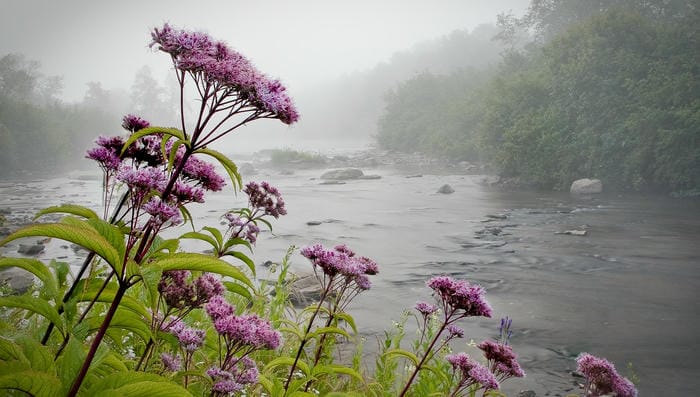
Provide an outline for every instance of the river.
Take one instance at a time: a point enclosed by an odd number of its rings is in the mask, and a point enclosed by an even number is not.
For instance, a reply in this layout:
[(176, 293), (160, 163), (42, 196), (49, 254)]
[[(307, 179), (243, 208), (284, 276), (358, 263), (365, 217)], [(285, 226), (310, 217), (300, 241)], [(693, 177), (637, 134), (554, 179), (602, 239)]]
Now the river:
[[(420, 174), (389, 167), (363, 170), (382, 179), (349, 181), (338, 185), (320, 184), (321, 170), (300, 170), (287, 174), (265, 168), (244, 177), (249, 180), (266, 180), (279, 187), (285, 199), (289, 214), (274, 222), (274, 233), (264, 233), (257, 242), (255, 262), (279, 261), (290, 245), (303, 246), (318, 242), (329, 246), (341, 243), (379, 262), (380, 274), (373, 279), (373, 288), (357, 298), (350, 309), (366, 338), (369, 352), (376, 338), (418, 300), (430, 300), (430, 292), (424, 283), (434, 275), (446, 274), (484, 285), (495, 314), (493, 319), (464, 320), (465, 339), (453, 347), (477, 354), (467, 343), (496, 336), (500, 317), (512, 317), (514, 334), (511, 342), (528, 377), (504, 382), (504, 390), (514, 397), (518, 390), (533, 389), (538, 396), (561, 395), (578, 391), (573, 374), (575, 356), (582, 351), (611, 359), (621, 373), (628, 376), (627, 362), (632, 364), (641, 396), (692, 396), (700, 391), (700, 361), (694, 356), (700, 352), (697, 334), (700, 324), (698, 293), (700, 286), (700, 201), (631, 194), (580, 199), (559, 192), (508, 192), (482, 186), (477, 175)], [(98, 180), (70, 177), (0, 182), (0, 209), (9, 209), (12, 217), (28, 217), (41, 207), (68, 202), (99, 208)], [(245, 195), (234, 196), (230, 189), (209, 196), (207, 204), (191, 208), (198, 227), (218, 224), (222, 211), (241, 205)], [(65, 243), (51, 242), (40, 258), (74, 260), (75, 254)], [(299, 254), (292, 257), (295, 270), (309, 267)], [(436, 192), (445, 183), (456, 190), (451, 195)], [(586, 230), (586, 236), (559, 234), (568, 230)], [(5, 249), (17, 250), (14, 243)]]

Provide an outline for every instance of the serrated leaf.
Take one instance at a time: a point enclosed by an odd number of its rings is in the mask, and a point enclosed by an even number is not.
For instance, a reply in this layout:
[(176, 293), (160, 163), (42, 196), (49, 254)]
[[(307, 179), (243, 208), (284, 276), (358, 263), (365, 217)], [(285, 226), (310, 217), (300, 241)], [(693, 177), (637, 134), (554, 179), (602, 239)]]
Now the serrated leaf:
[(34, 218), (35, 220), (40, 217), (47, 214), (58, 213), (62, 213), (69, 214), (77, 216), (88, 219), (99, 219), (99, 217), (94, 211), (89, 208), (82, 206), (71, 204), (62, 204), (62, 205), (45, 208), (37, 212)]
[(237, 167), (234, 162), (222, 153), (211, 149), (205, 148), (201, 148), (194, 151), (194, 153), (199, 153), (208, 155), (214, 158), (221, 164), (228, 174), (231, 181), (233, 185), (234, 190), (238, 190), (242, 188), (242, 178), (238, 171)]
[(18, 362), (0, 362), (0, 390), (17, 390), (22, 391), (34, 397), (52, 397), (56, 395), (56, 391), (61, 390), (61, 382), (56, 376), (28, 368), (25, 365)]
[(153, 267), (157, 267), (162, 271), (181, 270), (200, 271), (221, 274), (219, 275), (230, 277), (252, 288), (253, 288), (252, 282), (236, 267), (223, 260), (207, 255), (192, 253), (176, 253), (168, 256), (161, 257), (143, 266), (144, 268)]
[(151, 135), (161, 134), (174, 137), (183, 140), (185, 139), (184, 133), (176, 128), (152, 127), (147, 127), (133, 133), (127, 140), (122, 148), (121, 154), (123, 154), (127, 149), (130, 146), (139, 139), (146, 136)]
[(329, 365), (319, 365), (313, 368), (312, 375), (315, 377), (326, 374), (341, 374), (350, 376), (358, 380), (362, 381), (364, 380), (361, 374), (354, 370), (354, 369), (335, 364), (331, 364)]
[(55, 308), (45, 300), (31, 296), (25, 296), (14, 296), (0, 297), (0, 307), (11, 307), (24, 309), (39, 315), (47, 319), (54, 324), (58, 328), (60, 332), (64, 334), (63, 321)]
[(39, 236), (56, 238), (74, 243), (83, 247), (105, 259), (113, 268), (120, 265), (121, 259), (116, 249), (102, 236), (93, 228), (83, 221), (78, 221), (72, 224), (61, 223), (33, 224), (17, 230), (0, 242), (0, 246), (17, 239), (28, 237), (35, 237)]
[[(290, 357), (279, 357), (272, 360), (266, 364), (262, 372), (268, 373), (278, 367), (281, 366), (291, 367), (294, 363), (294, 358)], [(300, 370), (304, 373), (307, 378), (311, 373), (309, 367), (305, 362), (300, 359), (297, 361), (296, 368)]]
[(38, 260), (29, 258), (0, 257), (0, 269), (11, 267), (17, 267), (25, 270), (36, 276), (43, 283), (43, 288), (48, 295), (52, 296), (56, 296), (58, 289), (58, 287), (54, 276), (44, 263)]
[(182, 396), (193, 396), (188, 391), (181, 386), (166, 378), (154, 374), (139, 372), (129, 371), (114, 374), (106, 377), (93, 385), (83, 395), (88, 396), (113, 397), (111, 396), (128, 397), (159, 397)]
[(180, 236), (180, 239), (195, 239), (207, 242), (213, 247), (215, 252), (220, 252), (220, 245), (213, 237), (203, 233), (199, 232), (189, 232)]
[(407, 351), (400, 349), (392, 349), (383, 354), (383, 356), (393, 358), (397, 356), (403, 357), (408, 359), (416, 366), (418, 365), (419, 361), (418, 357), (414, 354), (408, 351)]
[(228, 291), (242, 296), (250, 300), (252, 299), (252, 295), (250, 291), (242, 285), (238, 283), (228, 281), (224, 281), (223, 283), (225, 287)]
[(64, 387), (62, 395), (66, 393), (82, 367), (86, 354), (83, 344), (75, 337), (71, 337), (68, 342), (61, 355), (56, 362), (58, 376), (61, 380)]
[(125, 244), (125, 236), (118, 227), (100, 219), (91, 219), (86, 222), (91, 226), (111, 244), (117, 251), (120, 257), (124, 256), (126, 251)]
[(206, 226), (202, 229), (208, 231), (216, 240), (217, 241), (219, 246), (222, 244), (223, 240), (223, 235), (217, 228)]
[[(94, 301), (106, 303), (111, 303), (114, 299), (116, 295), (118, 286), (114, 283), (111, 283), (103, 289), (99, 286), (93, 283), (88, 290), (84, 291), (78, 295), (78, 302), (87, 302)], [(147, 319), (150, 314), (144, 306), (144, 304), (130, 295), (124, 295), (120, 303), (120, 308), (127, 309)]]
[(232, 238), (228, 240), (227, 240), (222, 249), (222, 251), (226, 251), (231, 247), (235, 245), (243, 245), (247, 247), (252, 254), (253, 250), (251, 244), (247, 240), (240, 238)]
[(326, 334), (338, 334), (350, 339), (350, 335), (344, 330), (340, 328), (336, 327), (323, 327), (317, 329), (309, 335), (311, 338)]
[(236, 258), (240, 260), (246, 264), (249, 269), (254, 277), (256, 276), (256, 268), (255, 264), (249, 257), (242, 253), (238, 251), (227, 251), (221, 256), (231, 256)]
[(346, 322), (352, 329), (355, 334), (359, 333), (358, 332), (354, 319), (350, 314), (343, 312), (339, 313), (335, 313), (334, 315), (337, 320), (342, 320)]

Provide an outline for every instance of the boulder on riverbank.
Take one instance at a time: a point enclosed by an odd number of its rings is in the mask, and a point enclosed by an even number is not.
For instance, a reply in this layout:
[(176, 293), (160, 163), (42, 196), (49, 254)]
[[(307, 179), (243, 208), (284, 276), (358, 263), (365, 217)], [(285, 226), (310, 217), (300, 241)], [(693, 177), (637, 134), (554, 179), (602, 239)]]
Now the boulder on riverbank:
[(444, 184), (438, 189), (437, 193), (444, 194), (450, 194), (455, 192), (454, 188), (452, 187), (448, 184)]
[(322, 180), (344, 181), (348, 180), (365, 179), (378, 179), (382, 178), (378, 175), (365, 175), (363, 171), (359, 169), (355, 168), (346, 168), (342, 169), (339, 169), (328, 171), (321, 175)]
[(570, 188), (570, 193), (577, 195), (581, 195), (598, 194), (603, 192), (603, 186), (601, 180), (597, 179), (593, 179), (583, 178), (573, 182)]

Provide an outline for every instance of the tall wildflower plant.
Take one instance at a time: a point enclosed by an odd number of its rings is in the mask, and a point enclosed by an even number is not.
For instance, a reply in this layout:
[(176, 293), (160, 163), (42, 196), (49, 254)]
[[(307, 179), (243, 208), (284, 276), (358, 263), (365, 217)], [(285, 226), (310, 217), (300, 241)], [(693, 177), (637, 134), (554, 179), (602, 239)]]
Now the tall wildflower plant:
[[(253, 249), (261, 225), (271, 227), (268, 218), (286, 214), (281, 194), (266, 182), (243, 185), (235, 163), (212, 147), (218, 140), (246, 124), (259, 119), (277, 119), (288, 125), (298, 121), (298, 114), (282, 83), (259, 72), (243, 55), (203, 33), (176, 29), (167, 24), (153, 30), (151, 46), (170, 56), (180, 91), (180, 128), (159, 128), (134, 115), (125, 116), (122, 126), (129, 134), (99, 138), (86, 155), (97, 162), (104, 174), (104, 211), (101, 216), (89, 209), (69, 204), (42, 210), (38, 216), (54, 213), (66, 214), (59, 223), (38, 223), (22, 228), (0, 242), (0, 246), (20, 238), (40, 236), (62, 239), (81, 246), (90, 252), (73, 281), (68, 278), (65, 266), (46, 266), (38, 260), (23, 258), (0, 258), (0, 267), (16, 266), (34, 273), (43, 285), (39, 293), (1, 298), (0, 305), (26, 311), (44, 331), (38, 342), (21, 333), (0, 340), (2, 360), (0, 388), (17, 390), (32, 395), (61, 395), (146, 394), (189, 395), (191, 390), (213, 395), (231, 395), (257, 383), (256, 350), (277, 349), (281, 336), (265, 319), (246, 314), (227, 303), (227, 296), (251, 297), (255, 267), (240, 247)], [(163, 239), (162, 232), (192, 220), (187, 206), (204, 202), (207, 192), (220, 191), (228, 183), (249, 195), (249, 206), (226, 214), (229, 228), (223, 232), (210, 227), (181, 236), (206, 241), (214, 247), (213, 255), (179, 252), (179, 239)], [(188, 118), (184, 108), (193, 92), (197, 110)], [(216, 162), (228, 174), (228, 181), (217, 172)], [(214, 349), (202, 349), (215, 340)], [(209, 368), (199, 368), (204, 363), (213, 363)], [(230, 256), (237, 264), (223, 260)]]

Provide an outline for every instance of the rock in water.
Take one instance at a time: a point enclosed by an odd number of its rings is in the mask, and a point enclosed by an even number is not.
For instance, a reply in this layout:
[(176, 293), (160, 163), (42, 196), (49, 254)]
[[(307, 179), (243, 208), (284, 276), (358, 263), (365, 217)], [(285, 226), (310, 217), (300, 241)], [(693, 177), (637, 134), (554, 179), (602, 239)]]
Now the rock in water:
[(437, 193), (446, 194), (450, 194), (455, 192), (455, 191), (449, 184), (445, 184), (438, 189)]
[(20, 244), (19, 246), (18, 253), (25, 255), (32, 256), (38, 255), (39, 253), (43, 252), (45, 248), (43, 244)]
[(583, 178), (585, 179), (580, 179), (573, 182), (570, 188), (570, 193), (579, 195), (596, 194), (602, 193), (603, 188), (602, 183), (599, 179), (593, 179)]
[(332, 170), (327, 172), (323, 174), (320, 178), (324, 180), (350, 180), (357, 179), (361, 178), (364, 174), (362, 170), (354, 168), (349, 168), (345, 169)]

